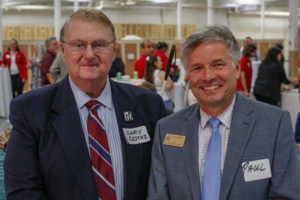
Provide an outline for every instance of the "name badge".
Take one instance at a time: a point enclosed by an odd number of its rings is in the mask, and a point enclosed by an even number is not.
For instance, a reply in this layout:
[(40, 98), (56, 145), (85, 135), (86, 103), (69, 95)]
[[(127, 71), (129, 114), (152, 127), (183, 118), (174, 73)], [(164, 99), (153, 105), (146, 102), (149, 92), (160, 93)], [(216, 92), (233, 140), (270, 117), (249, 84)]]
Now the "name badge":
[(6, 54), (6, 59), (9, 59), (10, 57), (10, 55), (8, 54)]
[(139, 126), (141, 127), (131, 128), (124, 128), (122, 129), (124, 133), (126, 140), (128, 144), (136, 144), (145, 143), (150, 141), (150, 137), (145, 126)]
[(260, 159), (262, 160), (258, 160), (245, 162), (242, 163), (242, 167), (244, 175), (245, 182), (247, 182), (264, 179), (273, 177), (272, 176), (271, 173), (270, 162), (269, 164), (269, 159)]
[(163, 144), (165, 145), (179, 147), (183, 147), (184, 145), (184, 141), (185, 143), (186, 136), (174, 134), (171, 134), (167, 133), (164, 140)]

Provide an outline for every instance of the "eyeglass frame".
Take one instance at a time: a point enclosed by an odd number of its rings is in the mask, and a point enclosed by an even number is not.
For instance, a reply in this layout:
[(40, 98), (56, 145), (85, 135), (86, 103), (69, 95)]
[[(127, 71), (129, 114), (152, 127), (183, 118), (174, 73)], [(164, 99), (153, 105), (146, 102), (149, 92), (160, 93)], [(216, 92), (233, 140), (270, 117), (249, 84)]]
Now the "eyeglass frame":
[[(106, 53), (104, 52), (108, 49), (109, 45), (115, 42), (115, 40), (113, 40), (109, 42), (100, 39), (100, 40), (96, 40), (91, 43), (88, 43), (84, 41), (78, 40), (72, 41), (74, 42), (68, 42), (64, 41), (60, 42), (63, 44), (67, 44), (70, 47), (71, 51), (78, 54), (82, 53), (86, 51), (88, 46), (91, 45), (91, 47), (94, 53)], [(84, 44), (85, 47), (81, 50), (74, 50), (75, 46), (72, 46), (72, 45), (77, 42), (83, 44)], [(99, 49), (97, 50), (95, 46), (95, 43), (98, 41), (98, 42), (100, 41), (105, 42), (105, 44), (102, 48), (104, 49)]]

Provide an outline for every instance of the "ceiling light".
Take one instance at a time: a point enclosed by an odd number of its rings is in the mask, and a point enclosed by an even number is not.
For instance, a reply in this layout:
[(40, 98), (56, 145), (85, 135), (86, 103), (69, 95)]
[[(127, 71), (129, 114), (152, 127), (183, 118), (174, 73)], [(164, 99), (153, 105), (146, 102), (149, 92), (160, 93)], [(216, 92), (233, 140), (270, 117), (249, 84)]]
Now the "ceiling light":
[(177, 0), (152, 0), (153, 3), (168, 3), (177, 2)]

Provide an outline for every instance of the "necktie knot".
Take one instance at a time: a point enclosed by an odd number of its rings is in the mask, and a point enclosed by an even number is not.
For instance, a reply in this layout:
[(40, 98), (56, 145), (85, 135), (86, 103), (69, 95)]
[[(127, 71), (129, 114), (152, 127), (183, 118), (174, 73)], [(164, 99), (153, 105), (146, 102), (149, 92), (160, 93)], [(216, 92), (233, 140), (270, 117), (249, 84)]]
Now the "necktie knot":
[(85, 104), (89, 110), (93, 110), (97, 109), (97, 108), (100, 104), (100, 102), (96, 100), (91, 100), (89, 101)]
[(219, 128), (219, 126), (221, 123), (221, 122), (217, 117), (213, 117), (208, 120), (208, 121), (210, 125), (212, 128), (213, 129)]

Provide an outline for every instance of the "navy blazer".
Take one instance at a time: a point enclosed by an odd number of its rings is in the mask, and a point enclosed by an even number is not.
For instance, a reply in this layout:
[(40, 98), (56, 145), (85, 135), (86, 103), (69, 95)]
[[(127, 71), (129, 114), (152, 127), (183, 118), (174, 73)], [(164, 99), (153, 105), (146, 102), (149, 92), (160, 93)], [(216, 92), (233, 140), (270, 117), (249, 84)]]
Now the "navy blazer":
[[(13, 126), (11, 137), (8, 143), (6, 156), (4, 164), (5, 178), (5, 188), (8, 199), (38, 199), (71, 200), (97, 200), (97, 193), (89, 155), (82, 128), (78, 110), (67, 76), (64, 80), (55, 84), (23, 94), (11, 101), (10, 121)], [(166, 115), (163, 102), (159, 95), (145, 89), (131, 85), (118, 83), (110, 80), (113, 102), (116, 114), (122, 146), (124, 169), (124, 199), (133, 200), (145, 199), (147, 190), (152, 142), (157, 121)], [(150, 142), (134, 145), (127, 144), (122, 128), (131, 128), (145, 125), (151, 138)], [(132, 111), (134, 121), (126, 122), (123, 115), (125, 111)]]

